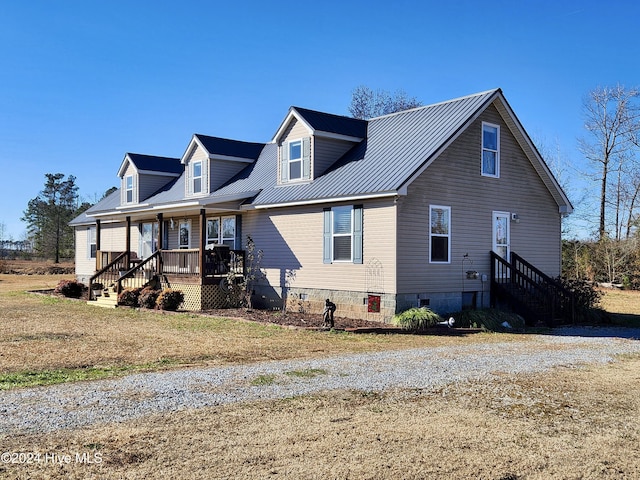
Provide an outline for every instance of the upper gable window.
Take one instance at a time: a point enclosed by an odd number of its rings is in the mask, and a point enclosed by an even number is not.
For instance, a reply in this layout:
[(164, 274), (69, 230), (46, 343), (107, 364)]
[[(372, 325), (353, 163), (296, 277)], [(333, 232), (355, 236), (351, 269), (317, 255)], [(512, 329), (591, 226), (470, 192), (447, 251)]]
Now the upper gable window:
[(202, 161), (198, 161), (193, 163), (193, 175), (192, 179), (193, 185), (193, 194), (197, 194), (202, 192)]
[(297, 180), (302, 178), (302, 140), (291, 142), (289, 144), (289, 157), (288, 164), (289, 180)]
[(499, 177), (500, 173), (500, 126), (482, 122), (482, 167), (481, 174), (484, 176)]
[(311, 163), (311, 137), (306, 137), (301, 139), (283, 143), (280, 147), (280, 164), (281, 168), (280, 175), (280, 179), (281, 183), (293, 182), (310, 179)]
[(128, 175), (125, 179), (125, 199), (126, 203), (133, 203), (134, 199), (134, 182), (133, 175)]

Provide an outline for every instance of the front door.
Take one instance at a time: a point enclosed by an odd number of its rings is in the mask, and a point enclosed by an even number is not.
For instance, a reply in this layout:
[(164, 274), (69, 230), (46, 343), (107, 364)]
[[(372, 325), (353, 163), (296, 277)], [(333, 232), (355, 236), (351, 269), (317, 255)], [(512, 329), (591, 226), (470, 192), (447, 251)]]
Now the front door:
[(158, 227), (158, 223), (142, 223), (141, 228), (140, 245), (140, 249), (139, 256), (143, 259), (145, 259), (152, 255), (157, 249)]
[(493, 243), (492, 247), (494, 252), (501, 256), (505, 260), (509, 261), (510, 253), (510, 214), (507, 212), (493, 212)]

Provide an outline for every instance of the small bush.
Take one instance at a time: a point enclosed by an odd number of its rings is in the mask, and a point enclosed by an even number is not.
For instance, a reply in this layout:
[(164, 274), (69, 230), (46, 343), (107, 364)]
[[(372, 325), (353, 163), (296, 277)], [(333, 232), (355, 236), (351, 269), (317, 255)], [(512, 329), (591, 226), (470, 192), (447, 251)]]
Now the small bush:
[(184, 299), (184, 295), (182, 291), (176, 290), (166, 289), (161, 292), (157, 298), (156, 303), (157, 307), (162, 310), (166, 310), (173, 311), (177, 310), (179, 306), (183, 303)]
[[(523, 318), (516, 314), (496, 309), (480, 309), (478, 310), (465, 310), (451, 315), (455, 320), (455, 326), (463, 328), (480, 328), (486, 331), (497, 332), (520, 331), (525, 329), (525, 323)], [(504, 326), (505, 322), (512, 328)]]
[(601, 299), (602, 293), (597, 289), (595, 284), (586, 280), (580, 279), (557, 278), (556, 280), (565, 288), (573, 292), (575, 297), (575, 304), (578, 309), (584, 311), (596, 308), (599, 304)]
[(427, 308), (412, 308), (394, 316), (392, 320), (393, 324), (394, 324), (405, 330), (418, 331), (437, 325), (442, 319), (439, 315)]
[(118, 296), (118, 303), (125, 306), (134, 307), (138, 307), (138, 300), (141, 290), (140, 288), (127, 288), (121, 292)]
[(140, 293), (138, 297), (138, 305), (142, 308), (153, 309), (157, 307), (156, 303), (157, 299), (161, 292), (158, 290), (151, 287), (145, 287)]
[(61, 280), (55, 288), (54, 293), (62, 295), (66, 297), (73, 298), (80, 298), (86, 288), (86, 286), (76, 280)]

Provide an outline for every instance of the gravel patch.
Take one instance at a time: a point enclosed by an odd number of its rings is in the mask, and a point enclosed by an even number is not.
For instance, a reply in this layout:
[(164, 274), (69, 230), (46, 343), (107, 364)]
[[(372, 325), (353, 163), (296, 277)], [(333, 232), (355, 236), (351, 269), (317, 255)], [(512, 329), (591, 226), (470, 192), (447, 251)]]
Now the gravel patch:
[(456, 382), (490, 379), (494, 374), (511, 374), (539, 372), (558, 366), (576, 366), (582, 364), (612, 362), (617, 354), (640, 353), (640, 329), (575, 328), (560, 328), (551, 335), (523, 336), (523, 341), (430, 348), (347, 355), (311, 360), (278, 361), (247, 365), (137, 374), (117, 379), (76, 383), (3, 392), (0, 396), (0, 433), (7, 434), (44, 433), (62, 429), (69, 429), (110, 422), (121, 422), (153, 414), (249, 401), (284, 398), (330, 390), (351, 389), (366, 391), (381, 391), (394, 388), (433, 389)]

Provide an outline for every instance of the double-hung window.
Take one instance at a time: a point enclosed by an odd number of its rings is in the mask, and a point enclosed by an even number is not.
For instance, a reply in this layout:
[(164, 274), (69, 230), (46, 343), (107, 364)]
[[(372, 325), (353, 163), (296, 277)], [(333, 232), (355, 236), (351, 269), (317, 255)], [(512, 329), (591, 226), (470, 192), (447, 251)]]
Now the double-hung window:
[(298, 180), (302, 178), (302, 141), (298, 140), (289, 143), (288, 168), (288, 176), (289, 180)]
[(496, 177), (496, 178), (500, 176), (500, 126), (482, 122), (482, 160), (481, 173), (483, 176)]
[(223, 244), (228, 246), (232, 249), (236, 248), (235, 242), (236, 242), (236, 216), (227, 216), (223, 217), (207, 218), (207, 245), (216, 244)]
[(197, 194), (202, 192), (202, 161), (198, 161), (193, 163), (193, 174), (192, 178), (193, 186), (193, 194)]
[(96, 228), (95, 226), (91, 226), (87, 228), (88, 244), (88, 258), (92, 259), (96, 258), (97, 251)]
[(351, 206), (345, 207), (337, 207), (332, 209), (332, 257), (333, 261), (343, 261), (350, 262), (352, 258), (353, 215), (353, 210)]
[(430, 263), (450, 263), (451, 239), (451, 207), (445, 206), (430, 206)]
[(129, 175), (125, 177), (125, 199), (126, 203), (133, 203), (134, 197), (134, 182), (133, 175)]
[(323, 256), (323, 263), (331, 263), (346, 262), (359, 264), (363, 263), (363, 226), (362, 205), (354, 206), (342, 206), (324, 209), (324, 233)]

